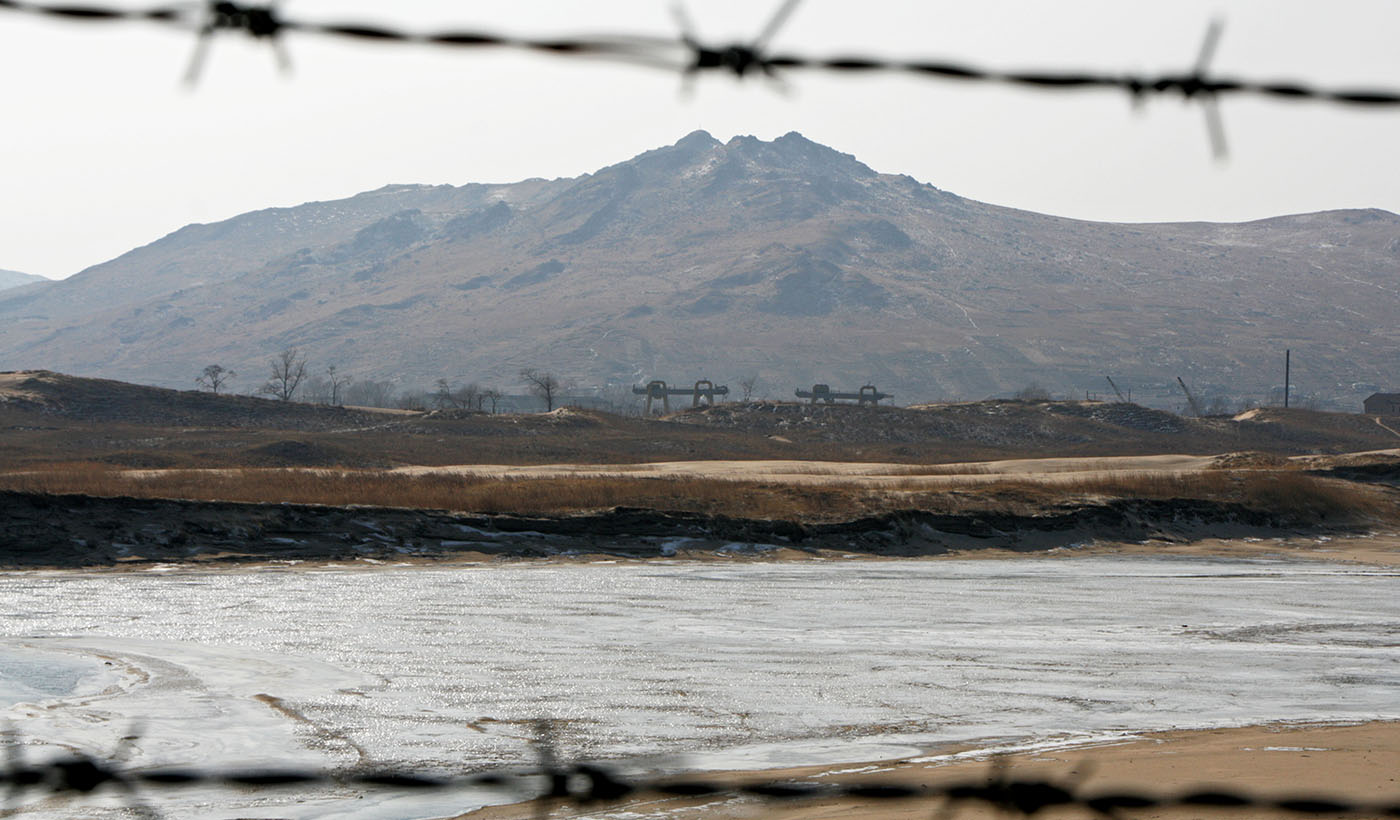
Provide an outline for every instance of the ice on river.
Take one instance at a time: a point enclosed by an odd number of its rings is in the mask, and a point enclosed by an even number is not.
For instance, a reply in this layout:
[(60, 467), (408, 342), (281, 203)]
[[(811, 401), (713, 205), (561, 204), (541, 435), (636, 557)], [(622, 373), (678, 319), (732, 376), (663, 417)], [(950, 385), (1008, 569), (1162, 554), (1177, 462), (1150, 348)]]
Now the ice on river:
[[(0, 575), (0, 712), (39, 758), (56, 746), (104, 756), (136, 725), (141, 734), (125, 753), (132, 765), (226, 766), (252, 762), (345, 767), (362, 763), (453, 771), (534, 762), (532, 721), (554, 719), (562, 749), (572, 757), (650, 759), (659, 767), (730, 768), (886, 759), (976, 739), (1052, 739), (1127, 731), (1291, 720), (1400, 718), (1400, 577), (1391, 572), (1287, 562), (1085, 557), (1062, 560), (894, 562), (550, 564), (455, 568), (336, 568), (150, 573), (19, 573)], [(198, 807), (160, 798), (176, 817), (236, 806), (241, 816), (429, 816), (472, 805), (380, 803), (375, 795), (346, 804), (200, 794)], [(35, 688), (35, 668), (45, 657), (66, 676)]]

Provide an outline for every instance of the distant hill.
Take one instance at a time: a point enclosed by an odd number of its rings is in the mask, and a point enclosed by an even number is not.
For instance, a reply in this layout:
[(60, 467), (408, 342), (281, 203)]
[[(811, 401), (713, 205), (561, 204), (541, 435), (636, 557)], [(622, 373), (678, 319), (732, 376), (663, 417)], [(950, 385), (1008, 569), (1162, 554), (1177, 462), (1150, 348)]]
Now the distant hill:
[(237, 395), (218, 395), (205, 391), (179, 390), (131, 384), (113, 380), (78, 377), (46, 371), (0, 372), (0, 409), (9, 412), (33, 413), (99, 423), (118, 423), (163, 426), (194, 425), (211, 428), (242, 428), (300, 430), (327, 430), (379, 423), (395, 412), (330, 406)]
[(759, 394), (783, 397), (818, 382), (849, 390), (871, 381), (903, 402), (1005, 395), (1035, 382), (1058, 394), (1106, 393), (1108, 374), (1138, 402), (1178, 407), (1180, 375), (1202, 399), (1262, 398), (1283, 381), (1283, 349), (1292, 348), (1295, 395), (1354, 410), (1368, 391), (1397, 386), (1396, 353), (1400, 331), (1400, 216), (1380, 210), (1331, 211), (1234, 224), (1110, 224), (1072, 220), (974, 202), (904, 176), (879, 174), (856, 159), (792, 133), (770, 142), (739, 136), (724, 144), (698, 131), (675, 143), (578, 178), (495, 185), (391, 186), (348, 199), (254, 212), (211, 225), (194, 225), (45, 288), (0, 296), (0, 369), (43, 368), (187, 388), (205, 364), (218, 363), (244, 374), (243, 391), (260, 384), (270, 355), (291, 345), (302, 349), (315, 370), (334, 363), (342, 373), (424, 387), (441, 378), (515, 388), (521, 367), (550, 369), (579, 386), (625, 386), (655, 378), (682, 383), (759, 376)]
[(2, 290), (40, 282), (47, 282), (51, 281), (44, 277), (32, 274), (28, 274), (10, 270), (0, 269), (0, 290)]

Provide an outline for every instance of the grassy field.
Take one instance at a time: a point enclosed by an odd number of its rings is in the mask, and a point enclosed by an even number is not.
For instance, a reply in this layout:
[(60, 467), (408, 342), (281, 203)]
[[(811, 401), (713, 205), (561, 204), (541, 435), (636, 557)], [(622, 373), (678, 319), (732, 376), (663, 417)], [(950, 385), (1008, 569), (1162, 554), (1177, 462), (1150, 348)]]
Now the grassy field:
[(74, 463), (0, 474), (0, 489), (57, 494), (337, 505), (368, 505), (472, 512), (564, 515), (623, 506), (749, 518), (818, 521), (846, 520), (888, 511), (914, 509), (940, 513), (997, 513), (1034, 514), (1068, 503), (1094, 503), (1112, 499), (1197, 500), (1236, 503), (1255, 511), (1286, 512), (1298, 521), (1389, 520), (1397, 515), (1393, 495), (1386, 488), (1314, 476), (1296, 469), (1212, 470), (1189, 474), (1147, 472), (1072, 478), (1051, 483), (1011, 475), (994, 482), (970, 479), (930, 489), (913, 478), (875, 487), (839, 478), (820, 486), (796, 486), (775, 481), (672, 477), (580, 477), (506, 478), (448, 474), (412, 475), (375, 470), (282, 468), (239, 468), (216, 470), (126, 470), (99, 463)]

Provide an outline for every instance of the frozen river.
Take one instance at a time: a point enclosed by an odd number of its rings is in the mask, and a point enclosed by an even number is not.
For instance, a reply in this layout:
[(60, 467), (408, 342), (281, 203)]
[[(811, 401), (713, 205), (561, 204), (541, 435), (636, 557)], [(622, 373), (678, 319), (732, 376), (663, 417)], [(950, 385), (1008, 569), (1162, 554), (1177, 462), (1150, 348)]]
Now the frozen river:
[[(564, 753), (592, 758), (651, 758), (661, 767), (732, 768), (901, 757), (959, 742), (1078, 737), (1112, 732), (1291, 720), (1400, 718), (1400, 576), (1391, 571), (1284, 562), (1087, 557), (1014, 561), (559, 564), (456, 568), (334, 568), (107, 574), (65, 572), (0, 574), (0, 712), (38, 759), (59, 746), (104, 756), (138, 725), (140, 737), (126, 752), (134, 765), (280, 763), (338, 766), (362, 763), (452, 770), (534, 761), (531, 722), (552, 718)], [(405, 802), (302, 803), (275, 793), (269, 796), (191, 794), (153, 801), (180, 817), (236, 808), (238, 816), (429, 816), (450, 813), (441, 802), (412, 806)], [(450, 806), (470, 809), (470, 795)]]

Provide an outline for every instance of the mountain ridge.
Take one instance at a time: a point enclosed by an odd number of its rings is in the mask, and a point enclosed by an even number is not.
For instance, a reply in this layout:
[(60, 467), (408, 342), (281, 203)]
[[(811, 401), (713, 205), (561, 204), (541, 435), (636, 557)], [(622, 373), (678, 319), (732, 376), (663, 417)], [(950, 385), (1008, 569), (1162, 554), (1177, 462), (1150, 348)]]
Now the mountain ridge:
[(0, 269), (0, 290), (7, 290), (28, 285), (53, 281), (39, 275), (4, 269)]
[(1362, 385), (1384, 384), (1400, 311), (1400, 216), (1372, 208), (1286, 215), (1239, 223), (1108, 223), (1066, 219), (969, 200), (902, 175), (878, 174), (856, 158), (791, 132), (770, 141), (738, 135), (724, 143), (698, 130), (675, 142), (578, 177), (499, 184), (388, 186), (340, 200), (256, 211), (207, 225), (191, 225), (33, 294), (0, 295), (0, 369), (39, 367), (182, 387), (212, 361), (249, 375), (263, 372), (268, 356), (289, 345), (355, 376), (425, 386), (440, 378), (508, 383), (523, 366), (553, 370), (582, 386), (619, 386), (652, 378), (733, 380), (756, 373), (775, 396), (817, 381), (852, 387), (872, 381), (906, 399), (976, 398), (1039, 382), (1059, 392), (1103, 391), (1106, 372), (1146, 399), (1170, 400), (1179, 374), (1200, 393), (1233, 399), (1264, 395), (1282, 378), (1271, 360), (1294, 348), (1300, 381), (1323, 402), (1344, 403)]

